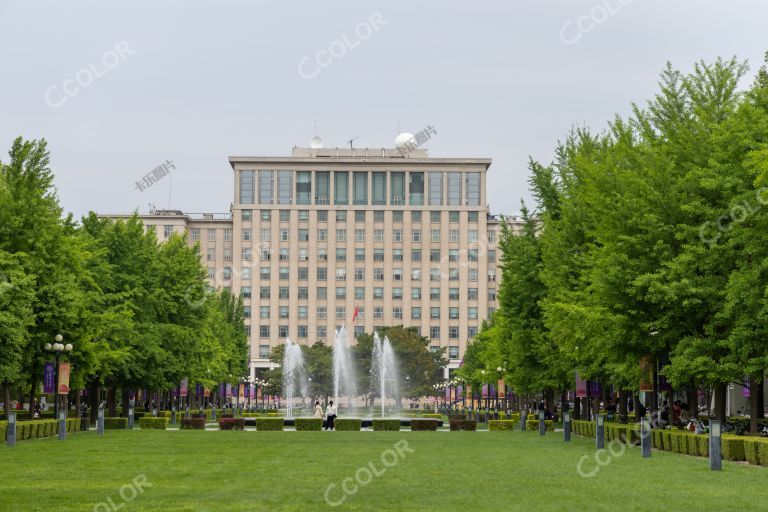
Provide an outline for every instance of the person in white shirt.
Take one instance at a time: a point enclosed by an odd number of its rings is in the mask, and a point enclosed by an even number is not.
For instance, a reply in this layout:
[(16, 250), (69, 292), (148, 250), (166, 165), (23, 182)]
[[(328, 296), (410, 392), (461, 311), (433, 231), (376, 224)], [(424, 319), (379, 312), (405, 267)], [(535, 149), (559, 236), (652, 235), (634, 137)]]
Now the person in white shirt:
[(334, 403), (331, 399), (326, 409), (327, 420), (326, 423), (325, 430), (331, 429), (333, 432), (334, 428), (334, 421), (336, 417), (337, 413), (336, 406), (335, 408)]

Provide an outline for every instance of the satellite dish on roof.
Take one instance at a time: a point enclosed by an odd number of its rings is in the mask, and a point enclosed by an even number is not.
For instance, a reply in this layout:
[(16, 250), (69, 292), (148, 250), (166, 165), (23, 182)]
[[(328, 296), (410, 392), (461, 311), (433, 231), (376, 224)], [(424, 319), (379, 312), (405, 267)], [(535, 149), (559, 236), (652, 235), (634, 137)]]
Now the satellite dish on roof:
[(403, 132), (398, 135), (395, 140), (395, 145), (397, 149), (402, 148), (409, 144), (409, 143), (414, 142), (414, 135), (406, 132)]
[(321, 149), (323, 146), (322, 139), (318, 136), (313, 136), (310, 142), (310, 147), (313, 149)]

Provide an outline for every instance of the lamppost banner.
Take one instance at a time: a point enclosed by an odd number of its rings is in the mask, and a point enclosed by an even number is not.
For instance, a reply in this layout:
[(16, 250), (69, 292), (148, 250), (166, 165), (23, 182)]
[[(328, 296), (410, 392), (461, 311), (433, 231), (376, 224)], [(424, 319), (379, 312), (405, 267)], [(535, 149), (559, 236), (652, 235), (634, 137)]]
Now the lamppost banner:
[(55, 370), (53, 362), (46, 362), (44, 366), (44, 376), (43, 381), (44, 387), (43, 392), (46, 394), (53, 394), (55, 391), (55, 385), (54, 381), (55, 377)]
[(580, 378), (580, 377), (577, 371), (575, 378), (576, 397), (582, 398), (587, 397), (587, 381)]
[(65, 395), (69, 393), (70, 372), (71, 368), (71, 364), (68, 362), (59, 362), (58, 379), (58, 394)]
[(183, 398), (187, 397), (188, 391), (188, 383), (187, 379), (185, 379), (181, 381), (180, 390), (180, 396)]
[(210, 389), (209, 389), (206, 387), (204, 387), (203, 392), (203, 396), (207, 398), (208, 397), (210, 397)]

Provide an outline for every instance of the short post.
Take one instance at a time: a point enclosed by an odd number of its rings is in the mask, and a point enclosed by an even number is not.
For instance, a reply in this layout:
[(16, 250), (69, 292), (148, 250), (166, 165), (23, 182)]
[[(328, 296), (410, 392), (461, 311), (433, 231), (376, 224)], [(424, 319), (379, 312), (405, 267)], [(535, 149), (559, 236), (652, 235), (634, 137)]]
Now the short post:
[[(652, 436), (652, 432), (650, 422), (648, 417), (642, 417), (640, 427), (641, 425), (641, 443), (642, 457), (645, 458), (651, 457)], [(627, 440), (628, 444), (631, 440)]]
[(188, 403), (186, 406), (185, 412), (185, 416), (187, 420), (188, 419), (191, 417), (190, 407)]
[(98, 410), (97, 423), (97, 435), (103, 435), (104, 433), (104, 409), (100, 407)]
[(596, 417), (596, 449), (604, 449), (604, 415), (598, 414)]
[(66, 411), (64, 410), (59, 411), (58, 430), (58, 440), (66, 440)]
[(128, 429), (131, 430), (134, 428), (134, 411), (133, 407), (129, 407), (128, 411), (128, 415), (127, 420), (128, 418)]
[(216, 409), (214, 405), (212, 408), (211, 420), (216, 421), (217, 419), (216, 413)]
[(544, 436), (545, 434), (545, 426), (546, 428), (545, 419), (545, 414), (544, 410), (540, 410), (539, 413), (539, 432), (540, 436)]
[(710, 430), (709, 443), (709, 464), (710, 470), (718, 471), (722, 469), (721, 444), (721, 422), (718, 420), (711, 420), (709, 423)]
[(523, 410), (521, 413), (520, 428), (522, 432), (526, 431), (527, 411)]
[(175, 425), (176, 423), (176, 407), (174, 404), (171, 408), (171, 418), (170, 423), (171, 425)]
[(567, 411), (565, 411), (563, 416), (564, 442), (570, 442), (571, 438), (571, 426), (570, 413)]
[(11, 447), (15, 446), (16, 442), (16, 412), (10, 412), (8, 416), (7, 435), (7, 446)]
[(155, 407), (153, 407), (152, 410), (152, 415), (153, 417), (157, 417), (158, 415), (158, 409)]

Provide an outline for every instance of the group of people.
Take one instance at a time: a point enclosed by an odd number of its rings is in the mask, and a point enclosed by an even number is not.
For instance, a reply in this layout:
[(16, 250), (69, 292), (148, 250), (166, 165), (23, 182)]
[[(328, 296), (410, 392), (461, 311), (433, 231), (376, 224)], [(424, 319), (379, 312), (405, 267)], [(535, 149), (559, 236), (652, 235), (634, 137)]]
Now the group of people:
[[(328, 405), (325, 411), (326, 420), (324, 430), (335, 430), (334, 420), (337, 416), (337, 410), (334, 404), (333, 400), (330, 400)], [(314, 417), (322, 420), (324, 413), (319, 401), (316, 401), (314, 411)]]

